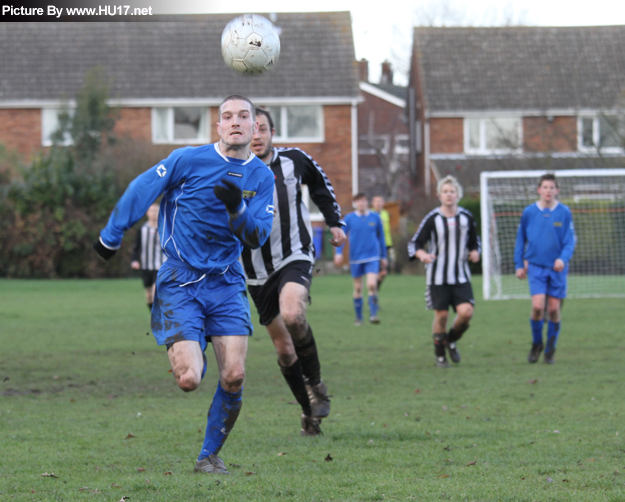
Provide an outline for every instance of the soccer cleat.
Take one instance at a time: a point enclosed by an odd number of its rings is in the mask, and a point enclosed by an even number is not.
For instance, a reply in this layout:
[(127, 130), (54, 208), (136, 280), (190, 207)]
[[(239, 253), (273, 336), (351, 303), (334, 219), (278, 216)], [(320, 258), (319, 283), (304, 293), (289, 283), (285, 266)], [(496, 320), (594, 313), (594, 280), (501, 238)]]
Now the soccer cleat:
[(529, 363), (536, 363), (538, 360), (540, 355), (544, 348), (544, 346), (542, 343), (536, 344), (537, 343), (532, 343), (532, 347), (528, 355), (527, 359)]
[(208, 457), (198, 460), (195, 465), (194, 472), (212, 473), (219, 474), (231, 474), (226, 469), (223, 461), (217, 456), (217, 455), (213, 454)]
[(449, 354), (450, 359), (455, 363), (459, 363), (461, 359), (461, 357), (455, 342), (452, 342), (447, 345), (447, 347)]
[(363, 324), (363, 320), (359, 318), (356, 318), (354, 322), (354, 325), (357, 326), (361, 326)]
[(380, 323), (380, 319), (376, 316), (370, 316), (369, 321), (372, 324), (378, 324)]
[(449, 364), (445, 356), (437, 356), (436, 361), (436, 363), (437, 367), (441, 368), (445, 368), (449, 367)]
[(323, 434), (320, 428), (320, 420), (316, 418), (310, 417), (303, 414), (301, 416), (301, 427), (300, 435), (304, 437), (321, 435)]
[(555, 357), (555, 349), (551, 349), (553, 350), (549, 352), (545, 351), (544, 356), (544, 362), (548, 364), (555, 364), (554, 355)]
[(330, 412), (330, 400), (327, 394), (327, 386), (322, 380), (315, 386), (313, 386), (306, 384), (306, 388), (310, 402), (312, 413), (312, 417), (316, 419), (321, 419), (327, 417)]

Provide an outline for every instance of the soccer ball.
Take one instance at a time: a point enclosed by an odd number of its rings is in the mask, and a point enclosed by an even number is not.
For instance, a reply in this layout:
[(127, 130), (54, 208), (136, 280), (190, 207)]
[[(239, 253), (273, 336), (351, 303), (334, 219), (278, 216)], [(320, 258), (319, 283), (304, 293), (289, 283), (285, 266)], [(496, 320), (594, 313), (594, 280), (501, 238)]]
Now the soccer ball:
[(274, 67), (278, 59), (280, 51), (280, 42), (277, 30), (269, 20), (259, 15), (242, 15), (229, 22), (224, 29), (221, 40), (222, 54), (225, 61), (230, 67), (242, 73), (251, 75), (264, 73)]

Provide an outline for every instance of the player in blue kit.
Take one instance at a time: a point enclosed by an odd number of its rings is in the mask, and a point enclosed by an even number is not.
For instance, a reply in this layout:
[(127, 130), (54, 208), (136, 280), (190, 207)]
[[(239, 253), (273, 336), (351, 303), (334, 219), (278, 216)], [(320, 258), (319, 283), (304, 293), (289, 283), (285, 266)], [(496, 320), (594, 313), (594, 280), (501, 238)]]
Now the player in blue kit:
[[(568, 207), (558, 202), (556, 197), (559, 191), (555, 174), (544, 174), (539, 180), (537, 191), (539, 195), (539, 201), (525, 208), (518, 228), (514, 258), (517, 279), (528, 279), (532, 303), (530, 322), (533, 339), (532, 347), (528, 356), (528, 362), (533, 363), (538, 361), (541, 352), (545, 349), (544, 362), (553, 365), (557, 340), (560, 332), (562, 299), (566, 298), (568, 265), (574, 251), (576, 240), (572, 216)], [(543, 343), (543, 331), (545, 303), (547, 307), (548, 324), (546, 349)]]
[[(380, 321), (377, 315), (378, 308), (377, 287), (378, 275), (381, 269), (387, 269), (387, 251), (382, 220), (378, 214), (369, 210), (367, 196), (363, 193), (358, 193), (352, 198), (355, 210), (344, 218), (345, 225), (344, 229), (349, 241), (349, 256), (350, 268), (354, 283), (353, 298), (355, 313), (355, 325), (362, 325), (362, 312), (363, 308), (362, 291), (362, 277), (366, 275), (366, 280), (370, 313), (370, 323), (377, 325)], [(337, 267), (343, 266), (343, 245), (336, 250), (334, 262)]]
[(153, 201), (162, 194), (158, 226), (161, 245), (168, 258), (158, 272), (152, 318), (152, 330), (158, 345), (165, 345), (178, 386), (185, 392), (197, 389), (206, 370), (205, 350), (208, 342), (212, 343), (219, 371), (219, 381), (208, 415), (205, 439), (194, 471), (228, 474), (223, 462), (217, 455), (234, 425), (240, 411), (248, 340), (253, 331), (243, 269), (238, 259), (244, 246), (257, 249), (269, 236), (273, 219), (274, 175), (251, 151), (250, 143), (257, 126), (254, 106), (248, 98), (234, 95), (225, 99), (220, 106), (217, 129), (220, 139), (218, 143), (196, 147), (185, 147), (173, 151), (169, 157), (136, 178), (130, 185), (115, 207), (108, 223), (94, 243), (95, 250), (105, 259), (110, 259), (120, 247), (124, 232), (140, 219)]

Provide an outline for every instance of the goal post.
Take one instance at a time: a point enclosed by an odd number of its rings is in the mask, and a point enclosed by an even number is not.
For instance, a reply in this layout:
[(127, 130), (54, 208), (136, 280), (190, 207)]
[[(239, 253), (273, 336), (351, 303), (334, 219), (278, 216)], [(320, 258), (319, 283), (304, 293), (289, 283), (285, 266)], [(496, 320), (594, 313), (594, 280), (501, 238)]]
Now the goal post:
[(557, 199), (571, 209), (577, 240), (575, 251), (569, 266), (568, 287), (567, 296), (571, 298), (614, 297), (625, 297), (625, 169), (609, 169), (543, 170), (482, 172), (480, 180), (481, 202), (483, 290), (484, 300), (529, 298), (528, 283), (515, 278), (514, 251), (518, 226), (524, 208), (538, 200), (537, 187), (538, 178), (549, 171), (556, 175), (560, 191)]

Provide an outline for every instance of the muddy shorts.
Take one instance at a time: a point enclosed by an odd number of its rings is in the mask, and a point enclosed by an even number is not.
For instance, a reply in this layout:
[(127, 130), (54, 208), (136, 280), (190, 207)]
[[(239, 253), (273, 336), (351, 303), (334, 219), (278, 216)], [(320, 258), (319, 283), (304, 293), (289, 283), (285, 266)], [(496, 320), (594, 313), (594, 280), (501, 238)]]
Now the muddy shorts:
[(182, 267), (180, 263), (173, 265), (169, 259), (161, 267), (158, 274), (151, 321), (152, 331), (158, 345), (168, 345), (183, 340), (197, 341), (204, 351), (211, 336), (223, 336), (236, 335), (251, 336), (253, 332), (249, 302), (247, 296), (242, 268), (238, 262), (233, 263), (225, 273), (204, 275), (200, 270)]

